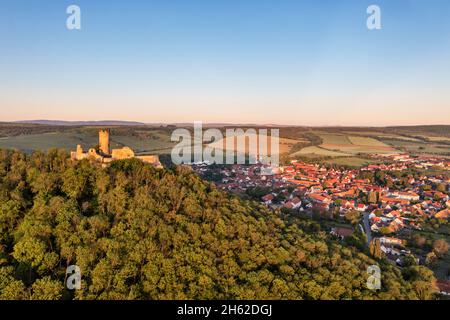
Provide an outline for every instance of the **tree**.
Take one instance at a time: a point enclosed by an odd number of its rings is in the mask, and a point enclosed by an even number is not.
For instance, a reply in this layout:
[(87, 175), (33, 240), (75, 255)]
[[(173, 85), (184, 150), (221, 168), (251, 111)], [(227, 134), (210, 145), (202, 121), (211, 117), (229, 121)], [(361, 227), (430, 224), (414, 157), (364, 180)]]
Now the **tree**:
[(413, 287), (417, 295), (420, 300), (428, 300), (433, 299), (434, 295), (435, 294), (437, 290), (435, 286), (428, 281), (416, 281), (413, 283)]
[(416, 263), (412, 263), (404, 267), (402, 271), (406, 278), (412, 281), (412, 286), (416, 294), (418, 299), (425, 300), (432, 299), (437, 290), (435, 284), (436, 280), (432, 271), (422, 266), (417, 266)]
[(373, 203), (371, 204), (377, 203), (377, 196), (376, 192), (372, 191), (370, 191), (368, 195), (368, 200), (367, 198), (368, 203)]
[(413, 255), (409, 254), (409, 255), (404, 256), (402, 260), (402, 266), (405, 267), (415, 266), (417, 265), (417, 261), (415, 257)]
[(383, 253), (381, 250), (381, 244), (379, 239), (375, 238), (370, 242), (369, 249), (371, 256), (377, 259), (381, 259), (383, 255)]
[(0, 267), (0, 300), (19, 300), (26, 299), (28, 296), (25, 285), (22, 281), (15, 279), (14, 274), (14, 270), (12, 266), (5, 267)]
[(391, 189), (394, 185), (393, 181), (389, 178), (385, 180), (387, 181), (386, 182), (385, 184), (387, 188)]
[(423, 248), (427, 241), (425, 237), (417, 234), (416, 234), (412, 236), (412, 245), (413, 245), (419, 248)]
[(358, 211), (354, 210), (350, 210), (346, 213), (345, 214), (345, 219), (353, 224), (357, 224), (359, 221), (360, 217), (360, 213)]
[(385, 226), (384, 226), (380, 228), (379, 231), (382, 235), (387, 235), (392, 233), (391, 229)]
[(433, 264), (436, 260), (437, 258), (436, 254), (432, 251), (433, 252), (429, 252), (426, 257), (426, 261), (425, 261), (427, 265)]
[(443, 255), (449, 250), (449, 246), (447, 242), (443, 239), (438, 239), (433, 242), (433, 251), (435, 252), (438, 257)]
[(49, 277), (44, 277), (35, 281), (32, 286), (32, 291), (31, 300), (57, 300), (61, 299), (63, 290), (63, 286), (61, 282), (57, 280), (53, 280)]
[(440, 192), (445, 192), (446, 190), (446, 184), (442, 183), (441, 183), (437, 185), (436, 190)]
[(250, 188), (247, 189), (246, 192), (248, 195), (255, 199), (259, 199), (258, 200), (265, 195), (266, 195), (271, 192), (270, 188), (257, 186), (256, 187)]
[(312, 217), (317, 220), (328, 219), (332, 218), (332, 212), (320, 206), (315, 205), (312, 209)]
[(351, 246), (353, 246), (359, 249), (360, 250), (364, 250), (365, 247), (367, 243), (367, 239), (366, 235), (357, 228), (353, 234), (345, 239), (345, 243)]

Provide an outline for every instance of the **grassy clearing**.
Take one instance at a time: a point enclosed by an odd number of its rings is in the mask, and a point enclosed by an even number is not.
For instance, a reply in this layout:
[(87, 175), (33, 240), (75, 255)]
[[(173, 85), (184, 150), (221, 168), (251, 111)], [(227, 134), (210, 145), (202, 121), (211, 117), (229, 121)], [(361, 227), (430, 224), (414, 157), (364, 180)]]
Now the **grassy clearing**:
[(405, 136), (394, 134), (380, 132), (370, 131), (363, 131), (359, 132), (355, 131), (346, 131), (348, 132), (344, 132), (353, 136), (366, 136), (375, 138), (396, 139), (400, 140), (411, 141), (419, 142), (422, 141), (418, 139), (413, 137)]
[(387, 145), (375, 139), (368, 137), (352, 136), (348, 136), (349, 139), (353, 145), (364, 146), (383, 147), (387, 147)]
[(338, 165), (353, 167), (360, 167), (373, 163), (375, 163), (375, 161), (363, 158), (357, 157), (341, 157), (343, 158), (338, 158), (326, 160), (324, 162), (326, 163)]
[(148, 137), (143, 138), (139, 138), (132, 136), (111, 136), (111, 147), (120, 147), (127, 146), (131, 148), (137, 152), (154, 152), (167, 150), (172, 148), (176, 144), (170, 141), (170, 136), (153, 135)]
[(7, 137), (0, 139), (0, 148), (17, 149), (27, 152), (31, 152), (37, 150), (43, 150), (45, 151), (52, 148), (59, 148), (69, 150), (75, 149), (76, 145), (80, 144), (85, 148), (95, 146), (98, 142), (98, 137), (94, 135), (90, 135), (89, 133), (65, 132), (36, 134)]
[(317, 134), (323, 141), (323, 145), (352, 145), (352, 144), (347, 135), (338, 134), (332, 133), (317, 133)]
[(393, 154), (398, 152), (397, 150), (389, 146), (378, 146), (380, 147), (362, 146), (355, 145), (351, 147), (343, 147), (338, 150), (342, 150), (340, 151), (351, 153), (356, 155), (361, 153), (368, 154)]

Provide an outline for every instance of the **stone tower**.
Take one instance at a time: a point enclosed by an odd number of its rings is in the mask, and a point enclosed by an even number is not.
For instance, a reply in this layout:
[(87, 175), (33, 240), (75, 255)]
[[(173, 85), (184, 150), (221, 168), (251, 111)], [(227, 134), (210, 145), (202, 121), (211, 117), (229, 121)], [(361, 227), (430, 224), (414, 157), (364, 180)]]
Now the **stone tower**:
[(108, 155), (110, 154), (109, 141), (109, 130), (107, 129), (103, 130), (100, 130), (99, 133), (99, 148), (102, 153), (106, 155)]

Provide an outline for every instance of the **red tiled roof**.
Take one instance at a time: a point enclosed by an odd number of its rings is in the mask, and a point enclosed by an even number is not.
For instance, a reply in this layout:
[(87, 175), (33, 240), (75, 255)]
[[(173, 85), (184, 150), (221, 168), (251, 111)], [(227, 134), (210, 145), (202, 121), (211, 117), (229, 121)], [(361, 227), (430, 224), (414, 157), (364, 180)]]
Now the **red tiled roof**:
[(435, 214), (435, 217), (439, 219), (446, 219), (450, 217), (450, 210), (448, 209), (444, 209), (446, 210), (443, 210)]
[(450, 293), (450, 280), (444, 280), (438, 279), (440, 280), (437, 280), (436, 284), (439, 289), (440, 292), (443, 292)]
[(274, 196), (271, 194), (270, 194), (263, 196), (262, 199), (265, 203), (266, 202), (274, 199)]
[(340, 236), (345, 237), (351, 236), (354, 232), (354, 230), (350, 228), (336, 227), (333, 231), (336, 235)]

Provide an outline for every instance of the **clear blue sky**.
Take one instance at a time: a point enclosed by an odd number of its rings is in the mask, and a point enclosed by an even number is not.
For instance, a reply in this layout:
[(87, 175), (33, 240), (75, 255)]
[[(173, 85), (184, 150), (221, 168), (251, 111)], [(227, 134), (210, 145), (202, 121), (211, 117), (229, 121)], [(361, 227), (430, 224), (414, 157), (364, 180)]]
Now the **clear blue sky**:
[[(105, 119), (132, 120), (150, 122), (242, 122), (320, 125), (450, 124), (450, 0), (436, 0), (205, 0), (102, 1), (98, 0), (1, 0), (0, 5), (0, 121), (27, 119), (98, 120)], [(382, 30), (370, 31), (366, 28), (366, 9), (371, 4), (379, 4), (382, 14)], [(66, 7), (76, 3), (81, 9), (82, 30), (77, 31), (66, 30)]]

